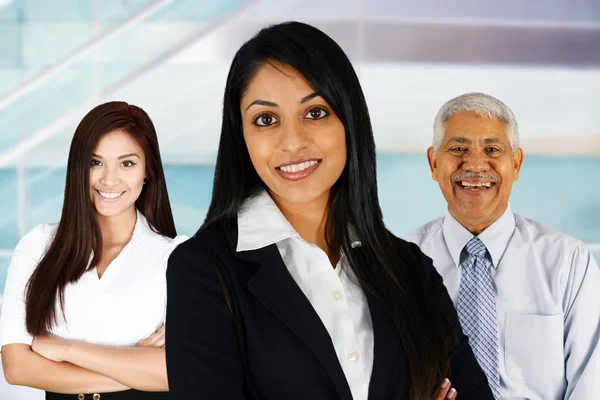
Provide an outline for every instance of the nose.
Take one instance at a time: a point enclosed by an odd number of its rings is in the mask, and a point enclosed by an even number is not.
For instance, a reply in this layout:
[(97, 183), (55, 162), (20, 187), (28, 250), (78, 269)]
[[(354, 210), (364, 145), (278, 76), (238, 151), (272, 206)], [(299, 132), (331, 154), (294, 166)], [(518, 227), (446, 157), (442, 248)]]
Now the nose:
[(280, 136), (277, 142), (277, 147), (285, 152), (293, 154), (298, 153), (304, 150), (308, 147), (310, 141), (310, 137), (307, 131), (306, 127), (302, 126), (301, 122), (295, 121), (291, 121), (286, 124), (280, 132)]
[(118, 172), (118, 168), (111, 167), (109, 166), (105, 166), (107, 167), (103, 168), (102, 175), (100, 181), (104, 186), (110, 187), (118, 185), (120, 182), (120, 180)]
[(463, 157), (462, 169), (466, 171), (479, 172), (483, 172), (488, 171), (490, 167), (488, 161), (487, 156), (483, 150), (475, 149), (470, 149)]

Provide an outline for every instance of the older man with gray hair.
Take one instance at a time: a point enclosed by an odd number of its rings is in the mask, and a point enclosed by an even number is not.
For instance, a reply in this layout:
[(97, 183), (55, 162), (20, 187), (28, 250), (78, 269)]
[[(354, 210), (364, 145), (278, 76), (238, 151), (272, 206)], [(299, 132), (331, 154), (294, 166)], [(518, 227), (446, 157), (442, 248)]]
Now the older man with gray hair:
[(528, 399), (532, 400), (589, 399), (600, 397), (600, 271), (594, 257), (583, 242), (510, 212), (509, 199), (513, 182), (518, 178), (523, 159), (515, 116), (506, 105), (494, 97), (480, 93), (469, 93), (452, 99), (443, 105), (435, 119), (433, 145), (427, 153), (433, 179), (438, 182), (448, 205), (448, 214), (420, 227), (404, 238), (419, 245), (422, 251), (432, 258), (456, 306), (462, 327), (497, 399)]

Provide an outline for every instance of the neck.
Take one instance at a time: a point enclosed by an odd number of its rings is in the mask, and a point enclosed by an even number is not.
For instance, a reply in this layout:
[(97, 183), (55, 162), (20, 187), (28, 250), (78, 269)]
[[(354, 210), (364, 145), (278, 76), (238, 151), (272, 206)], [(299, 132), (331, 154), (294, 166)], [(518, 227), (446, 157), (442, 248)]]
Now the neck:
[(126, 244), (131, 240), (137, 219), (137, 215), (135, 207), (132, 207), (131, 209), (115, 216), (108, 217), (100, 215), (97, 215), (98, 222), (102, 233), (103, 246), (118, 244)]
[(456, 213), (450, 212), (451, 215), (466, 229), (475, 236), (477, 236), (499, 219), (504, 213), (508, 207), (508, 204), (498, 215), (490, 216), (484, 219), (462, 219)]
[(475, 236), (477, 236), (490, 226), (491, 224), (471, 225), (467, 225), (459, 221), (463, 227), (465, 227), (469, 232)]
[(271, 195), (281, 212), (296, 231), (304, 240), (321, 248), (328, 256), (333, 266), (337, 264), (339, 258), (338, 249), (330, 248), (327, 244), (327, 234), (332, 244), (332, 232), (325, 233), (325, 225), (329, 208), (328, 193), (320, 198), (310, 203), (302, 204), (296, 204), (290, 203), (272, 194)]

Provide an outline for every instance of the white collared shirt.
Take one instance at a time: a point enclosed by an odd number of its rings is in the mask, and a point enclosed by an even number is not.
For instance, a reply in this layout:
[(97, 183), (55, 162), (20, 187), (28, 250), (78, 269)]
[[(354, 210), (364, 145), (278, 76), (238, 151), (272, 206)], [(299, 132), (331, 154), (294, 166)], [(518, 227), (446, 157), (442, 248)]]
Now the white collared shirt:
[[(502, 216), (478, 236), (487, 248), (493, 267), (491, 272), (495, 287), (499, 345), (500, 394), (502, 399), (557, 400), (562, 399), (580, 400), (596, 398), (600, 391), (600, 271), (594, 257), (583, 242), (512, 213), (509, 207)], [(473, 236), (451, 214), (423, 225), (404, 238), (419, 245), (422, 251), (433, 259), (435, 267), (442, 277), (452, 299), (456, 304), (462, 271), (460, 266), (466, 255), (463, 248)]]
[[(164, 322), (166, 307), (166, 274), (167, 260), (172, 250), (187, 237), (181, 235), (173, 239), (159, 235), (152, 230), (143, 215), (138, 211), (136, 224), (130, 241), (108, 267), (100, 279), (95, 268), (88, 271), (76, 282), (66, 286), (64, 300), (64, 314), (60, 312), (60, 304), (57, 299), (57, 322), (50, 332), (65, 339), (80, 340), (101, 345), (131, 346), (155, 332)], [(25, 290), (28, 280), (51, 243), (57, 228), (57, 224), (38, 225), (22, 238), (15, 249), (8, 271), (2, 304), (0, 322), (0, 346), (15, 343), (31, 344), (33, 339), (25, 328)]]
[[(371, 317), (366, 298), (360, 286), (356, 284), (349, 267), (343, 266), (344, 260), (343, 254), (334, 270), (326, 253), (317, 246), (304, 241), (280, 211), (267, 192), (262, 193), (247, 200), (238, 215), (238, 235), (237, 252), (259, 249), (275, 243), (289, 272), (316, 312), (330, 335), (337, 356), (350, 388), (354, 400), (367, 400), (369, 383), (372, 371), (374, 338)], [(357, 241), (352, 245), (360, 245)]]

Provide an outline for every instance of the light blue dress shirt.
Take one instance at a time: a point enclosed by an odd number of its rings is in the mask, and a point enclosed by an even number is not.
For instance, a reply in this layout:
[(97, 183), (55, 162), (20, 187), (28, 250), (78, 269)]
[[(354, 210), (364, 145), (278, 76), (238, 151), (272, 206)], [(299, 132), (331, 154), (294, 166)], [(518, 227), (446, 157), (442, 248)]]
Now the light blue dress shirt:
[[(488, 249), (493, 267), (491, 273), (495, 287), (499, 345), (500, 394), (502, 399), (555, 400), (563, 399), (580, 400), (600, 397), (600, 270), (594, 257), (583, 242), (515, 214), (508, 208), (502, 216), (478, 236)], [(422, 251), (432, 259), (446, 286), (451, 297), (456, 305), (461, 277), (461, 263), (467, 255), (463, 248), (473, 235), (449, 214), (419, 227), (404, 238), (419, 245)]]

